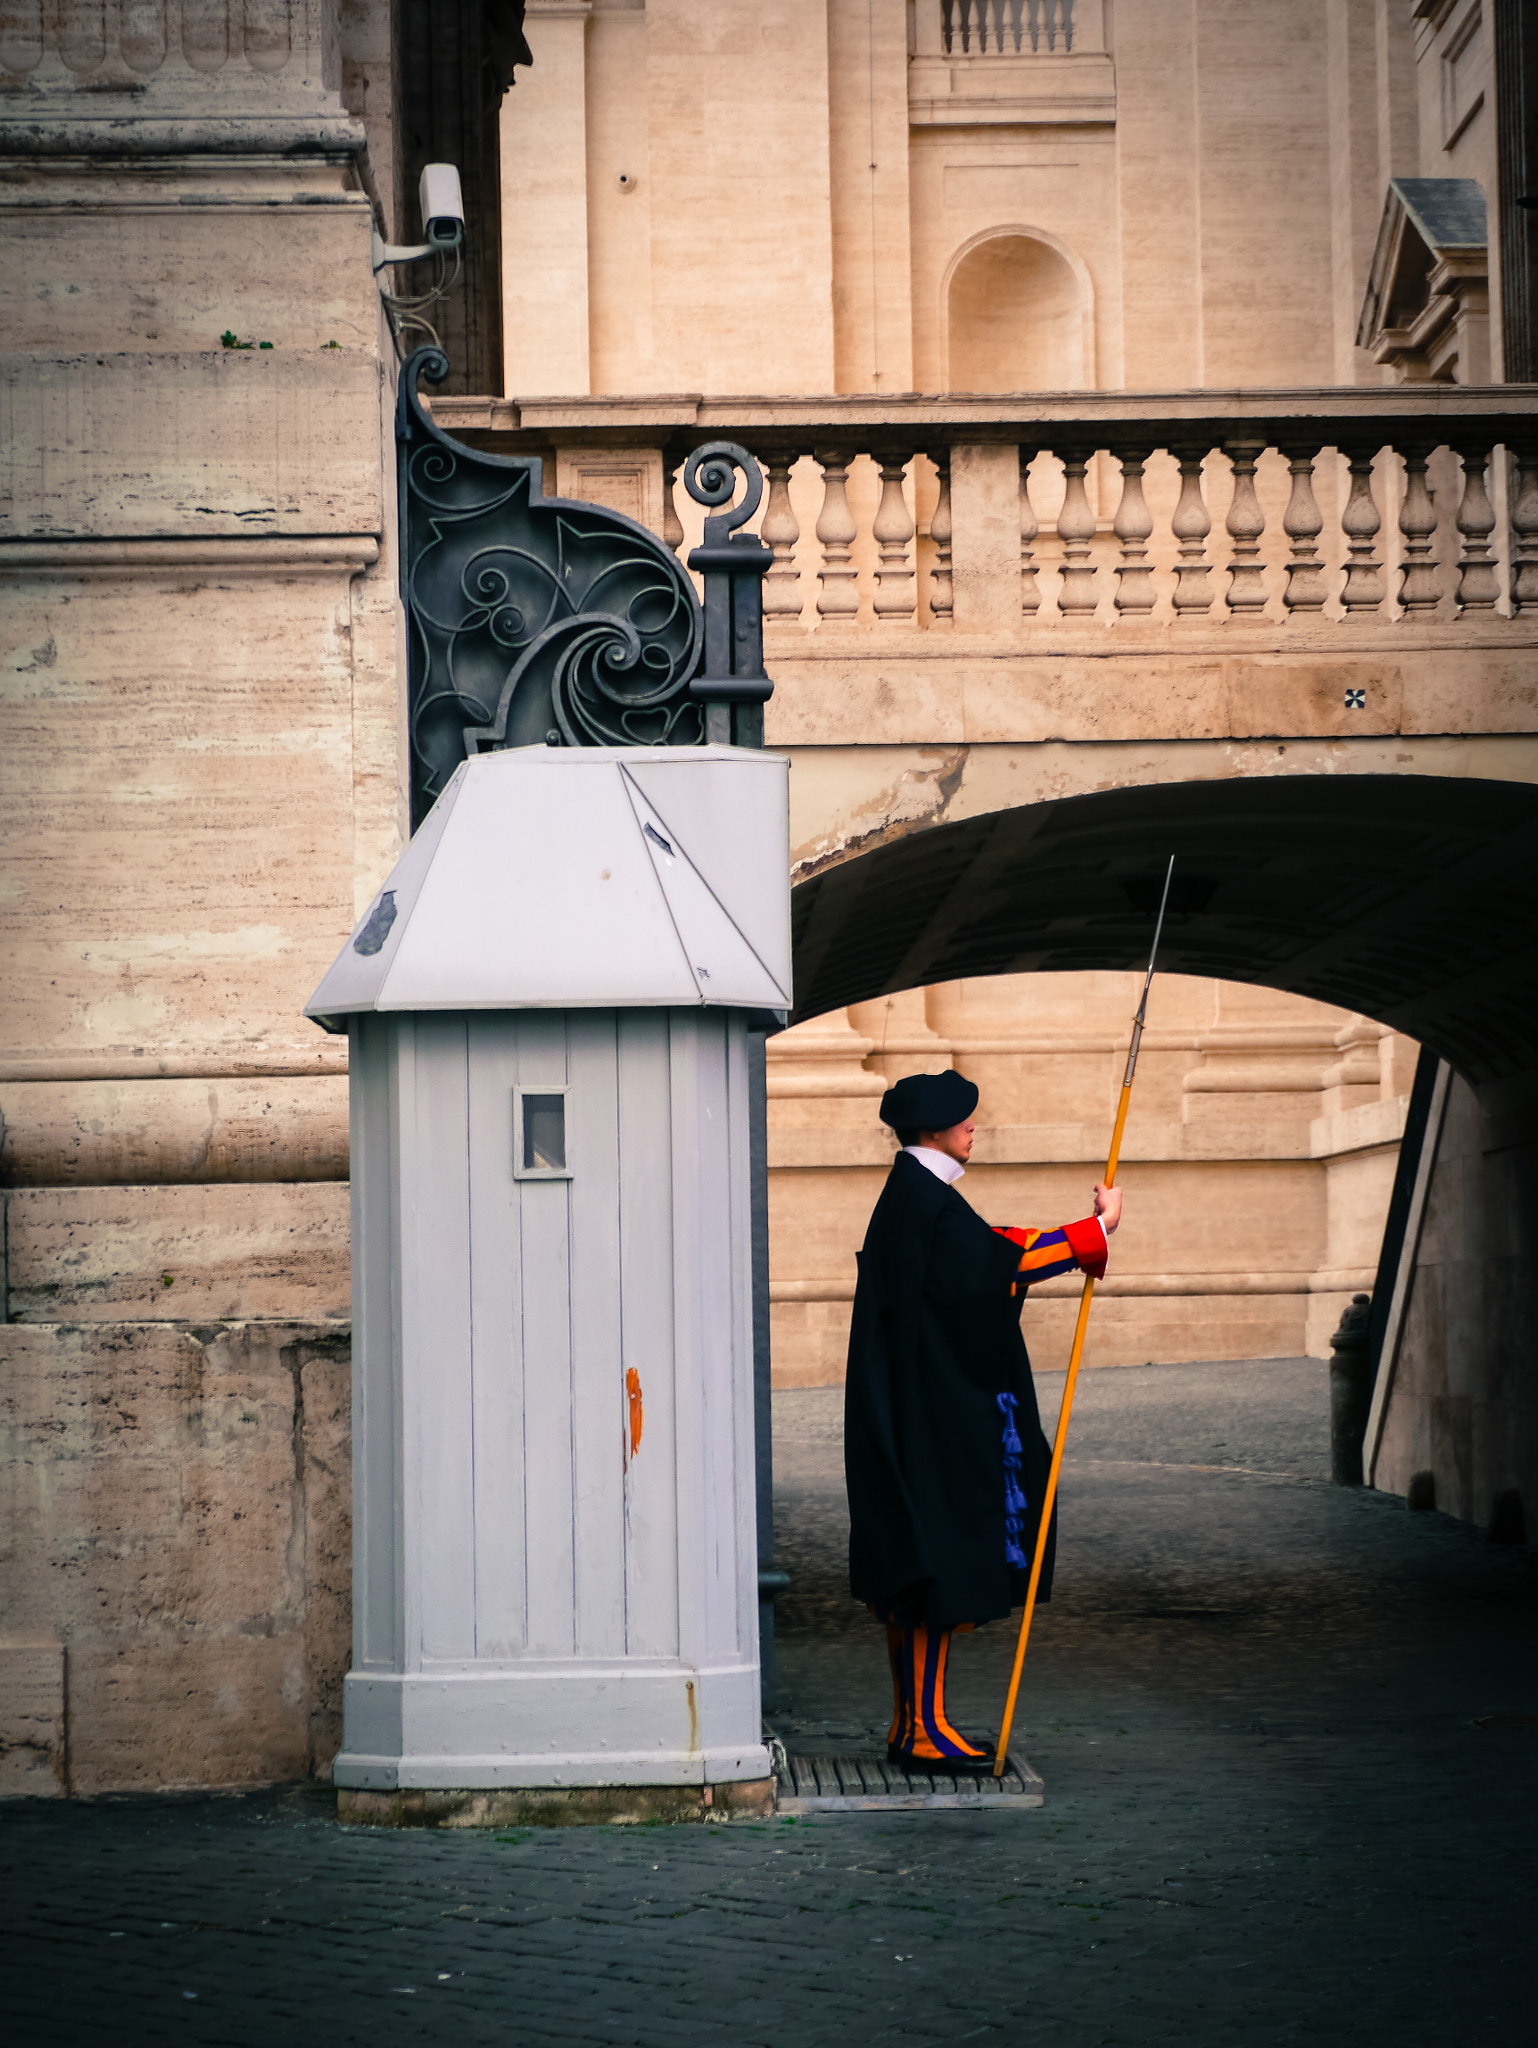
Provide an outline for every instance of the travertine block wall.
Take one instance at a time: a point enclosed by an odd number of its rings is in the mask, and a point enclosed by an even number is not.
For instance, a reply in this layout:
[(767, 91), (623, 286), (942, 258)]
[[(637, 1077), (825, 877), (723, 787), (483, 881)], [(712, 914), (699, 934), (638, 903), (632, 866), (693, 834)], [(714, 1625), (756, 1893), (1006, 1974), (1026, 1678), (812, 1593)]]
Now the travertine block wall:
[(594, 390), (834, 389), (828, 25), (821, 6), (764, 6), (760, 0), (649, 0), (645, 7), (532, 0), (525, 23), (535, 66), (506, 104), (502, 187), (508, 376), (515, 388), (566, 395)]
[[(1259, 988), (1166, 975), (1157, 982), (1122, 1160), (1127, 1208), (1103, 1291), (1088, 1362), (1101, 1365), (1328, 1353), (1328, 1337), (1351, 1294), (1371, 1287), (1396, 1160), (1415, 1048), (1364, 1019)], [(989, 1222), (1051, 1226), (1087, 1212), (1103, 1165), (1139, 982), (1135, 975), (1039, 975), (950, 984), (853, 1007), (844, 1017), (816, 1019), (770, 1041), (771, 1280), (777, 1384), (841, 1383), (857, 1250), (894, 1147), (876, 1116), (882, 1089), (903, 1074), (954, 1066), (979, 1085), (978, 1140), (963, 1192)], [(1066, 1354), (1078, 1285), (1064, 1279), (1032, 1291), (1022, 1322), (1039, 1364)]]
[(350, 1654), (350, 1353), (347, 1338), (305, 1325), (266, 1322), (243, 1325), (59, 1324), (7, 1330), (0, 1397), (7, 1472), (6, 1608), (0, 1647), (0, 1793), (116, 1790), (302, 1777), (326, 1766), (340, 1739), (341, 1685)]
[[(536, 63), (504, 114), (503, 157), (508, 390), (515, 394), (1160, 388), (1381, 381), (1353, 340), (1388, 177), (1468, 174), (1493, 182), (1493, 123), (1481, 110), (1489, 41), (1472, 0), (1433, 26), (1393, 0), (1295, 0), (1284, 15), (1246, 0), (1076, 0), (1072, 46), (985, 55), (944, 48), (942, 0), (826, 0), (788, 10), (767, 0), (531, 0), (526, 26)], [(1006, 272), (1022, 251), (1017, 310), (991, 354), (965, 265), (989, 253)], [(1037, 271), (1061, 277), (1063, 304), (1047, 319)], [(1081, 330), (1071, 349), (1046, 331), (1065, 322)]]
[(318, 1183), (146, 1185), (14, 1188), (4, 1196), (8, 1319), (14, 1323), (203, 1322), (301, 1318), (345, 1328), (350, 1318), (348, 1186), (344, 1180)]
[(72, 34), (80, 10), (42, 10), (40, 38), (8, 33), (0, 50), (0, 271), (6, 281), (0, 553), (5, 629), (0, 661), (0, 794), (8, 842), (0, 915), (0, 1181), (4, 1258), (0, 1340), (0, 1791), (84, 1792), (289, 1777), (325, 1770), (336, 1745), (350, 1630), (346, 1070), (299, 1010), (400, 843), (403, 820), (387, 341), (372, 273), (363, 140), (339, 93), (388, 106), (388, 8), (351, 0), (340, 23), (326, 0), (96, 11), (97, 37)]
[(1483, 1100), (1462, 1080), (1454, 1077), (1441, 1123), (1400, 1342), (1391, 1357), (1393, 1376), (1386, 1403), (1374, 1483), (1404, 1493), (1416, 1473), (1431, 1473), (1436, 1507), (1462, 1519), (1490, 1527), (1498, 1499), (1514, 1492), (1521, 1503), (1516, 1529), (1507, 1519), (1504, 1535), (1534, 1541), (1533, 1473), (1538, 1464), (1538, 1378), (1531, 1369), (1535, 1274), (1530, 1242), (1538, 1159), (1532, 1111), (1513, 1092), (1491, 1087)]

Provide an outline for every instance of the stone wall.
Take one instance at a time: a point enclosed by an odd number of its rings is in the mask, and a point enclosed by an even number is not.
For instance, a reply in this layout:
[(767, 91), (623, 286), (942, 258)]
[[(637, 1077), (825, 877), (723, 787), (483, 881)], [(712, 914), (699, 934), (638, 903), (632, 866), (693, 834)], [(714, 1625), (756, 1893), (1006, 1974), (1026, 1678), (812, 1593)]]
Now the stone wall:
[(324, 1325), (272, 1322), (195, 1324), (96, 1321), (15, 1327), (5, 1332), (0, 1398), (5, 1480), (4, 1618), (0, 1623), (0, 1793), (74, 1794), (325, 1775), (341, 1738), (341, 1687), (351, 1652), (350, 1351), (347, 1337)]
[(371, 271), (372, 170), (344, 92), (387, 145), (388, 8), (373, 0), (43, 10), (15, 13), (0, 41), (0, 268), (7, 282), (0, 560), (6, 627), (0, 659), (7, 864), (0, 914), (0, 1183), (5, 1249), (0, 1337), (0, 1790), (58, 1792), (250, 1781), (324, 1772), (339, 1740), (340, 1683), (350, 1649), (346, 1060), (301, 1018), (301, 1006), (399, 847), (403, 823), (387, 336)]
[(1434, 1157), (1401, 1334), (1387, 1361), (1392, 1376), (1377, 1461), (1376, 1484), (1407, 1495), (1417, 1474), (1430, 1476), (1416, 1500), (1514, 1539), (1532, 1541), (1538, 1521), (1538, 1378), (1532, 1367), (1536, 1276), (1530, 1247), (1538, 1210), (1538, 1143), (1531, 1101), (1501, 1099), (1512, 1091), (1486, 1090), (1483, 1097), (1454, 1077), (1440, 1130), (1431, 1132)]
[[(1127, 1211), (1101, 1291), (1088, 1364), (1328, 1354), (1328, 1338), (1351, 1294), (1372, 1286), (1416, 1048), (1366, 1019), (1263, 989), (1171, 975), (1157, 981), (1122, 1160)], [(776, 1385), (841, 1383), (857, 1250), (894, 1146), (876, 1117), (881, 1090), (905, 1073), (955, 1066), (981, 1087), (976, 1148), (963, 1192), (990, 1221), (1053, 1224), (1084, 1213), (1103, 1166), (1140, 978), (1129, 974), (1043, 974), (940, 985), (814, 1020), (770, 1041), (771, 1278)], [(1063, 1279), (1032, 1291), (1022, 1322), (1040, 1364), (1066, 1354), (1078, 1287)]]
[[(944, 45), (942, 0), (834, 0), (790, 10), (760, 1), (531, 0), (526, 26), (536, 63), (504, 112), (504, 233), (508, 390), (516, 394), (723, 391), (772, 393), (1179, 387), (1380, 381), (1381, 372), (1353, 340), (1388, 178), (1395, 175), (1484, 174), (1493, 155), (1493, 123), (1480, 109), (1482, 45), (1460, 57), (1458, 130), (1450, 146), (1440, 98), (1442, 60), (1466, 13), (1432, 38), (1391, 0), (1293, 0), (1284, 25), (1250, 0), (1076, 0), (1072, 44), (988, 53)], [(994, 362), (965, 334), (952, 362), (952, 328), (968, 302), (961, 265), (988, 243), (1061, 265), (1083, 334), (1072, 361), (1050, 348), (1021, 376), (1018, 331)]]

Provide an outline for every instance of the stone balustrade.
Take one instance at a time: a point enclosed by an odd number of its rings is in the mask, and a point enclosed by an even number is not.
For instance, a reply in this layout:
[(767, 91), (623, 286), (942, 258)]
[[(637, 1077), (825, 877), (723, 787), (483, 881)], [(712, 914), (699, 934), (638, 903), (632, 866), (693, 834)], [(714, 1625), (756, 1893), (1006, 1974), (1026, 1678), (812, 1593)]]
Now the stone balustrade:
[[(605, 478), (622, 480), (623, 509), (644, 509), (676, 548), (693, 542), (675, 480), (686, 452), (704, 438), (732, 437), (756, 452), (769, 479), (760, 533), (774, 555), (763, 598), (770, 632), (987, 633), (1026, 636), (1157, 623), (1321, 627), (1335, 643), (1369, 622), (1484, 624), (1538, 611), (1538, 393), (1529, 387), (1417, 386), (1298, 393), (1086, 394), (1031, 402), (1017, 397), (926, 399), (437, 401), (440, 423), (482, 446), (554, 453), (548, 488), (601, 497)], [(646, 469), (659, 467), (658, 489), (645, 488)]]
[(938, 0), (943, 48), (947, 55), (1001, 56), (1066, 52), (1073, 50), (1075, 0)]

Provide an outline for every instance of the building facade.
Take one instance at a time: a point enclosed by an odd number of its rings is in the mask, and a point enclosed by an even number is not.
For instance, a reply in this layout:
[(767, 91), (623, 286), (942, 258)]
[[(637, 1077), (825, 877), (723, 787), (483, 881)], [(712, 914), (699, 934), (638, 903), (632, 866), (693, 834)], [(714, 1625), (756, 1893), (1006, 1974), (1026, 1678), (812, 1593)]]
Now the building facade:
[[(1267, 10), (1186, 0), (894, 0), (813, 8), (532, 0), (526, 24), (536, 64), (504, 106), (502, 148), (506, 384), (515, 401), (706, 393), (966, 394), (1385, 384), (1416, 376), (1484, 384), (1504, 343), (1482, 199), (1498, 187), (1491, 9), (1351, 3), (1294, 10), (1285, 35)], [(1415, 1049), (1365, 1018), (1270, 990), (1184, 981), (1161, 988), (1132, 1144), (1150, 1201), (1133, 1200), (1095, 1339), (1097, 1363), (1328, 1353), (1328, 1338), (1351, 1294), (1372, 1287)], [(1137, 981), (1033, 975), (915, 992), (800, 1025), (771, 1045), (776, 1384), (831, 1385), (841, 1380), (856, 1248), (890, 1149), (873, 1111), (890, 1078), (954, 1062), (985, 1088), (971, 1196), (997, 1221), (1082, 1205), (1103, 1149)], [(566, 449), (549, 433), (561, 487), (662, 524), (663, 476), (630, 447)], [(781, 658), (829, 643), (813, 585), (821, 467), (810, 451), (787, 469), (804, 602), (770, 614)], [(846, 466), (858, 625), (879, 626), (881, 462), (866, 454)], [(1461, 208), (1451, 292), (1429, 290), (1428, 255), (1403, 191), (1432, 219)], [(903, 465), (904, 520), (924, 564), (938, 496), (934, 466), (922, 452)], [(1051, 576), (1063, 468), (1048, 455), (1030, 473), (1043, 575)], [(1098, 453), (1084, 479), (1098, 542), (1110, 539), (1119, 475)], [(1067, 1307), (1033, 1298), (1026, 1315), (1048, 1356), (1065, 1339)], [(1399, 290), (1395, 335), (1431, 315), (1432, 355), (1385, 340), (1380, 307)], [(1223, 1216), (1222, 1244), (1194, 1218)]]
[[(990, 1215), (1079, 1209), (1098, 1167), (1146, 912), (1085, 877), (1137, 879), (1175, 831), (1218, 894), (1181, 912), (1154, 1012), (1126, 1172), (1133, 1197), (1095, 1355), (1114, 1360), (1318, 1351), (1340, 1303), (1374, 1268), (1416, 1042), (1457, 1063), (1427, 1190), (1378, 1482), (1434, 1470), (1442, 1505), (1482, 1523), (1495, 1496), (1538, 1486), (1532, 1359), (1530, 939), (1518, 913), (1487, 941), (1492, 872), (1519, 913), (1528, 893), (1538, 558), (1527, 149), (1534, 42), (1513, 0), (932, 0), (657, 0), (518, 6), (504, 0), (158, 0), (148, 7), (11, 7), (0, 26), (0, 236), (6, 280), (0, 561), (5, 617), (4, 1317), (0, 1785), (51, 1794), (325, 1774), (337, 1744), (350, 1603), (346, 1072), (301, 1007), (404, 843), (413, 760), (391, 429), (400, 352), (373, 276), (372, 237), (412, 243), (419, 164), (459, 163), (469, 226), (461, 280), (427, 310), (454, 362), (435, 414), (474, 444), (542, 454), (549, 488), (621, 507), (679, 546), (696, 533), (675, 476), (691, 445), (730, 433), (767, 467), (769, 743), (791, 754), (800, 1013), (771, 1054), (776, 1358), (792, 1384), (837, 1378), (856, 1237), (886, 1158), (874, 1102), (894, 1074), (954, 1062), (985, 1091), (976, 1198)], [(1027, 1310), (1045, 1363), (1068, 1309), (1049, 1297)], [(1084, 826), (1055, 869), (1041, 852), (1069, 814)]]

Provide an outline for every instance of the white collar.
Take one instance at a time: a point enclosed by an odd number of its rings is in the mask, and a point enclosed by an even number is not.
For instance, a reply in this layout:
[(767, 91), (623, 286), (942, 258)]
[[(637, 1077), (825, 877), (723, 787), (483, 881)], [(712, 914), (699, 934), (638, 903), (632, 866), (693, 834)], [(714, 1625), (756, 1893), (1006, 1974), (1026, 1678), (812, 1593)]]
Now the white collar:
[(926, 1169), (947, 1184), (951, 1184), (964, 1175), (965, 1167), (950, 1155), (922, 1145), (915, 1145), (901, 1148)]

